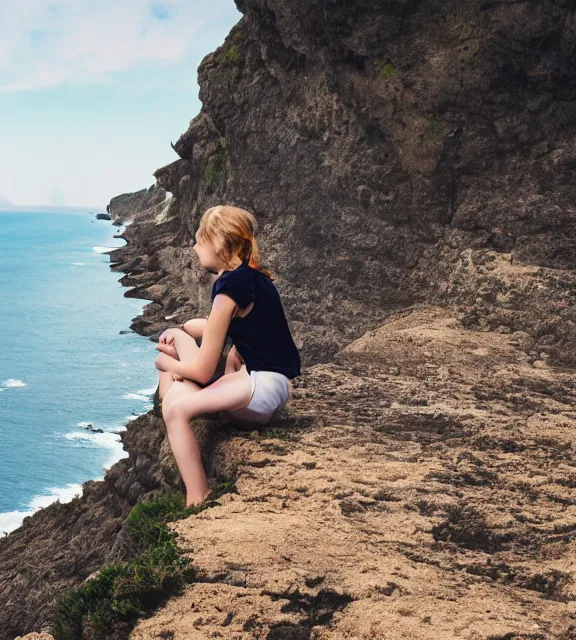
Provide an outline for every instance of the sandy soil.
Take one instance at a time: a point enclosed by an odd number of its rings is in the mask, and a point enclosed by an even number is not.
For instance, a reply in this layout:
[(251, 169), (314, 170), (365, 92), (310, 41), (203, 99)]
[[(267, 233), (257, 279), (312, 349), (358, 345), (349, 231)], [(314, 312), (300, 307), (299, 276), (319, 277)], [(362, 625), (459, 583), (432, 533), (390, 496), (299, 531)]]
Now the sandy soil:
[(130, 640), (218, 638), (413, 639), (519, 640), (576, 639), (576, 589), (572, 579), (576, 563), (573, 441), (576, 411), (576, 384), (572, 373), (548, 366), (546, 359), (532, 361), (521, 349), (523, 334), (466, 331), (452, 312), (438, 308), (415, 307), (348, 345), (331, 364), (315, 365), (294, 381), (292, 398), (273, 423), (279, 438), (263, 438), (256, 432), (229, 440), (217, 449), (218, 462), (237, 473), (238, 494), (226, 494), (218, 506), (172, 525), (181, 546), (199, 570), (199, 581), (134, 628)]

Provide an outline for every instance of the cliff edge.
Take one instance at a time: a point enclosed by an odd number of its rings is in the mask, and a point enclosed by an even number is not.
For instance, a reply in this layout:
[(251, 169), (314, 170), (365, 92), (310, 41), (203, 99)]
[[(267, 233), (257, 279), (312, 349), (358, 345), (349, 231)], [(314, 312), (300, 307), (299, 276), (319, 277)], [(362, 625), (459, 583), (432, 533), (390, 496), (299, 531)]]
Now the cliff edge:
[[(245, 433), (210, 419), (194, 420), (210, 473), (232, 473), (240, 493), (224, 495), (219, 506), (171, 525), (202, 578), (133, 629), (130, 638), (262, 638), (567, 639), (576, 637), (573, 442), (576, 361), (575, 262), (576, 8), (563, 0), (535, 3), (492, 0), (311, 2), (300, 0), (236, 0), (243, 16), (219, 49), (205, 57), (198, 69), (202, 109), (173, 147), (180, 158), (155, 172), (156, 186), (173, 197), (143, 210), (123, 234), (128, 244), (108, 254), (130, 295), (151, 301), (131, 329), (154, 340), (165, 326), (207, 313), (212, 276), (203, 272), (189, 247), (200, 216), (211, 205), (228, 202), (254, 211), (264, 260), (279, 276), (277, 282), (303, 363), (303, 375), (294, 381), (292, 398), (266, 434)], [(161, 420), (149, 414), (131, 422), (122, 439), (130, 456), (111, 467), (103, 482), (85, 482), (82, 499), (41, 510), (0, 543), (1, 628), (6, 636), (47, 627), (55, 595), (83, 580), (104, 563), (131, 555), (122, 523), (134, 503), (179, 485)]]

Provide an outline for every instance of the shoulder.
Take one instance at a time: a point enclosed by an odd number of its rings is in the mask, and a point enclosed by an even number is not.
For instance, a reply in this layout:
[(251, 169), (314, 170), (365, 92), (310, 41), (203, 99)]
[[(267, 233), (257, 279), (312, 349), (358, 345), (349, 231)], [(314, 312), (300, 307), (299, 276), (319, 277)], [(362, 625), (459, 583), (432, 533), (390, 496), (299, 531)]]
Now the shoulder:
[(212, 298), (221, 293), (227, 293), (242, 306), (245, 306), (254, 298), (255, 292), (254, 284), (255, 270), (243, 266), (233, 270), (223, 272), (219, 278), (214, 283), (212, 291)]
[(243, 266), (229, 271), (224, 271), (214, 283), (214, 288), (218, 289), (223, 286), (228, 285), (236, 285), (240, 286), (252, 283), (254, 279), (255, 270), (248, 267)]

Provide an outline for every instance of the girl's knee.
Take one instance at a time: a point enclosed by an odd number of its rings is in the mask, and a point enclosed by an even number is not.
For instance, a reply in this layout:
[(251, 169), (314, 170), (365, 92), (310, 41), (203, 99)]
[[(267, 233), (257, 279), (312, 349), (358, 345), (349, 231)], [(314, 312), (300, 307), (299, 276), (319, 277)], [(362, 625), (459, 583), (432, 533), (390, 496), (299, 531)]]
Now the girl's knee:
[(162, 415), (165, 422), (169, 422), (174, 419), (180, 417), (180, 414), (176, 400), (177, 399), (170, 399), (168, 393), (162, 401)]
[(195, 414), (193, 407), (191, 407), (189, 398), (185, 398), (180, 394), (170, 394), (171, 387), (166, 394), (166, 395), (162, 402), (162, 413), (164, 420), (181, 419), (183, 418), (188, 420), (192, 418)]

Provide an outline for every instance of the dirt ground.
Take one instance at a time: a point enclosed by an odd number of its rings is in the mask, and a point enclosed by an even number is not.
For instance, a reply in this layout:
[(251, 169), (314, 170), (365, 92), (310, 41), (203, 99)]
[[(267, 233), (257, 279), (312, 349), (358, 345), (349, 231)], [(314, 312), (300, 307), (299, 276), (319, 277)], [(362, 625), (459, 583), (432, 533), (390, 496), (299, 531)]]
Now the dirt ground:
[(283, 638), (421, 640), (539, 640), (576, 638), (576, 586), (572, 583), (576, 562), (576, 468), (573, 462), (576, 386), (573, 373), (548, 366), (546, 359), (532, 360), (521, 348), (524, 334), (466, 331), (452, 312), (436, 307), (414, 307), (348, 345), (332, 363), (313, 366), (293, 382), (293, 396), (274, 421), (275, 438), (261, 437), (257, 432), (229, 439), (216, 449), (217, 465), (236, 471), (238, 494), (223, 495), (218, 506), (170, 525), (178, 534), (178, 541), (199, 571), (199, 581), (134, 628), (130, 640), (220, 638), (231, 640)]

